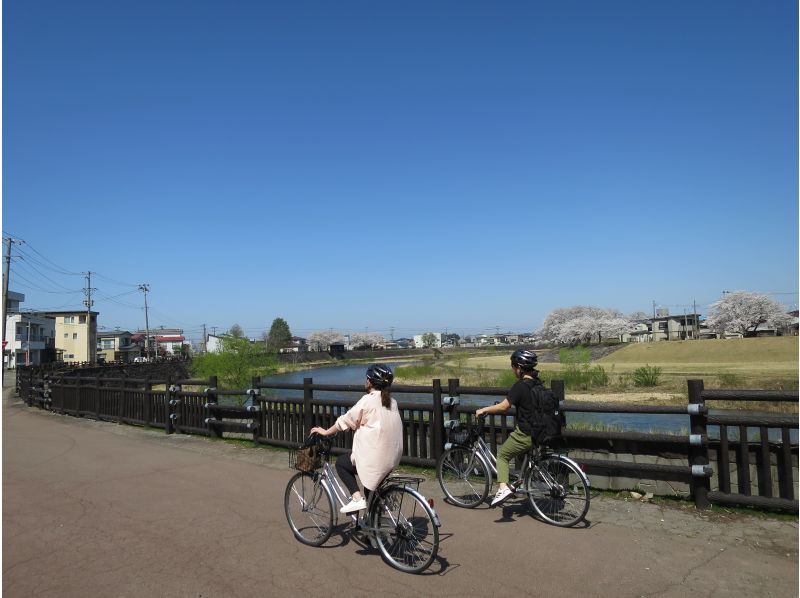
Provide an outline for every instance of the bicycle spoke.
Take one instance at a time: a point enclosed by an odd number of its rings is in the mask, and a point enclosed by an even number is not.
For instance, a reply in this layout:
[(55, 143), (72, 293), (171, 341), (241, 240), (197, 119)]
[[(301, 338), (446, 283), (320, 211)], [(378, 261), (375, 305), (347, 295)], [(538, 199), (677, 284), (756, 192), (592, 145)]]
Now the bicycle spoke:
[(284, 502), (286, 516), (293, 533), (298, 540), (306, 544), (317, 546), (323, 544), (331, 535), (333, 524), (333, 505), (332, 498), (321, 484), (313, 480), (312, 476), (301, 473), (294, 476), (287, 486)]
[(579, 471), (567, 460), (556, 456), (552, 456), (544, 459), (533, 468), (526, 481), (530, 501), (535, 511), (546, 521), (553, 524), (566, 527), (574, 525), (583, 519), (589, 507), (589, 492)]
[(419, 572), (428, 566), (434, 559), (438, 548), (438, 531), (427, 509), (415, 495), (401, 487), (392, 489), (381, 498), (380, 509), (375, 515), (376, 538), (385, 560), (397, 568), (411, 572)]
[(437, 477), (442, 488), (449, 500), (459, 506), (470, 508), (477, 506), (488, 496), (490, 483), (489, 473), (484, 463), (478, 459), (473, 451), (464, 447), (457, 446), (445, 451), (437, 465)]

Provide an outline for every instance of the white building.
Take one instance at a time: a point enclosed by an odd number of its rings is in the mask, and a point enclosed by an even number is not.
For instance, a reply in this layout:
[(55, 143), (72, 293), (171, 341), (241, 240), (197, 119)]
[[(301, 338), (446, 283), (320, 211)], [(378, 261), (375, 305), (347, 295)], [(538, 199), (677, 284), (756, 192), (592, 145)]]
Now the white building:
[(222, 348), (222, 341), (220, 336), (213, 335), (209, 334), (206, 338), (205, 345), (205, 352), (220, 352)]
[(422, 338), (427, 334), (433, 334), (435, 338), (435, 342), (432, 346), (435, 348), (440, 348), (442, 345), (442, 333), (427, 333), (420, 335), (414, 335), (414, 348), (425, 348), (425, 344)]
[(6, 322), (6, 355), (4, 351), (4, 366), (10, 368), (28, 365), (39, 365), (51, 359), (46, 357), (48, 349), (51, 353), (54, 348), (55, 326), (55, 319), (30, 313), (16, 313), (8, 315)]

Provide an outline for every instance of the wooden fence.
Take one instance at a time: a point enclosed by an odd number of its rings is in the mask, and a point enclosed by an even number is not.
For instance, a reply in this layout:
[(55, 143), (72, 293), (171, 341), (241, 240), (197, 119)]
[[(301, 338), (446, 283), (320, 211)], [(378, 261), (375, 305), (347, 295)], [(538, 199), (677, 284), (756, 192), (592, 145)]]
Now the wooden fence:
[[(562, 380), (551, 383), (567, 415), (568, 425), (563, 434), (563, 443), (590, 476), (620, 476), (628, 480), (660, 480), (686, 484), (698, 508), (707, 508), (710, 503), (736, 504), (798, 513), (797, 465), (798, 447), (790, 432), (798, 428), (798, 415), (760, 415), (745, 411), (730, 415), (709, 415), (707, 402), (720, 401), (747, 401), (798, 402), (798, 392), (705, 390), (701, 380), (688, 381), (689, 401), (685, 406), (654, 406), (578, 403), (566, 400)], [(301, 384), (265, 384), (254, 378), (250, 389), (219, 390), (217, 380), (116, 378), (81, 375), (80, 371), (69, 373), (47, 373), (28, 368), (18, 374), (18, 393), (29, 404), (71, 415), (162, 428), (168, 433), (183, 433), (220, 437), (227, 433), (245, 434), (256, 443), (287, 447), (298, 445), (313, 425), (328, 427), (355, 402), (353, 398), (316, 398), (314, 392), (363, 393), (363, 385), (315, 385), (310, 377)], [(474, 395), (501, 400), (508, 393), (506, 388), (461, 387), (458, 379), (450, 379), (445, 386), (437, 379), (429, 386), (392, 386), (404, 421), (404, 464), (434, 466), (447, 441), (447, 420), (472, 418), (475, 406), (461, 405), (460, 395)], [(644, 413), (654, 415), (687, 415), (690, 428), (688, 435), (578, 430), (569, 429), (569, 413)], [(513, 418), (495, 414), (487, 419), (488, 439), (494, 451), (513, 429)], [(334, 452), (343, 452), (351, 447), (352, 435), (338, 435)], [(247, 399), (247, 406), (231, 405), (230, 396)], [(431, 396), (431, 401), (404, 399), (409, 394)], [(719, 437), (709, 437), (709, 426), (718, 426)], [(770, 440), (770, 430), (777, 430), (778, 440)], [(289, 391), (303, 396), (288, 396)]]

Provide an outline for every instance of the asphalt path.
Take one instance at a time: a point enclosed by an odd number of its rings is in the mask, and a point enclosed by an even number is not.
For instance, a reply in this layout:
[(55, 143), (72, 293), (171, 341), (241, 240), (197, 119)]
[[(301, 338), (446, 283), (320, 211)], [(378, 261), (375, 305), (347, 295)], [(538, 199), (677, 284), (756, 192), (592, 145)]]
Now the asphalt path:
[(422, 492), (433, 498), (442, 523), (439, 557), (424, 575), (402, 574), (383, 563), (379, 554), (353, 540), (346, 526), (339, 527), (324, 548), (310, 548), (295, 541), (287, 525), (282, 507), (285, 485), (291, 475), (284, 452), (71, 417), (30, 408), (3, 393), (3, 519), (2, 585), (4, 597), (178, 596), (183, 597), (318, 596), (472, 596), (521, 594), (527, 596), (798, 596), (798, 522), (721, 513), (715, 514), (602, 497), (593, 498), (587, 527), (560, 529), (536, 520), (521, 500), (496, 509), (463, 510), (446, 504), (434, 480), (424, 482)]

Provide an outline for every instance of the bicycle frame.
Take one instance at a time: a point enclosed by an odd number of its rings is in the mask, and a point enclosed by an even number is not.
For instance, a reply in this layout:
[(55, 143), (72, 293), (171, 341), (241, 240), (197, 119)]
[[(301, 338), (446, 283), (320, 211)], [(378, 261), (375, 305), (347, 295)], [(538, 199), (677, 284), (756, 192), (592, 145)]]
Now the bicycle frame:
[[(334, 516), (335, 516), (335, 523), (338, 524), (339, 512), (339, 508), (345, 505), (350, 494), (344, 489), (334, 470), (329, 461), (326, 460), (323, 465), (323, 473), (317, 475), (321, 476), (319, 483), (323, 485), (330, 493), (334, 497), (336, 505)], [(359, 524), (359, 511), (357, 511), (348, 515), (354, 524)], [(372, 501), (374, 498), (374, 493), (372, 493), (366, 512), (368, 512)]]
[[(491, 449), (482, 436), (478, 436), (476, 440), (472, 443), (472, 452), (473, 458), (481, 459), (488, 467), (491, 474), (497, 476), (497, 459)], [(551, 487), (556, 484), (555, 480), (551, 479), (549, 475), (538, 467), (537, 461), (531, 458), (531, 451), (527, 451), (525, 455), (520, 471), (516, 474), (516, 478), (519, 482), (523, 480), (528, 469), (536, 468), (544, 479)], [(579, 465), (567, 456), (554, 453), (555, 456), (568, 462), (576, 468), (581, 474), (584, 483), (590, 487), (590, 483), (587, 476), (583, 473)], [(521, 485), (515, 491), (522, 494), (530, 494)]]
[[(321, 478), (319, 481), (333, 496), (338, 507), (345, 505), (350, 495), (342, 485), (330, 463), (326, 460), (323, 465), (323, 473), (318, 474)], [(352, 513), (348, 515), (352, 522), (363, 531), (374, 533), (379, 531), (369, 527), (365, 517), (358, 515), (362, 513), (365, 515), (370, 512), (374, 501), (378, 500), (380, 488), (371, 493), (365, 510)], [(428, 502), (426, 498), (416, 490), (404, 485), (402, 487), (419, 498), (423, 502)], [(432, 507), (431, 509), (435, 524), (438, 528), (441, 526), (438, 515)], [(334, 514), (335, 520), (335, 524), (338, 524), (339, 512), (337, 507)], [(394, 520), (393, 516), (390, 512), (390, 517)]]

